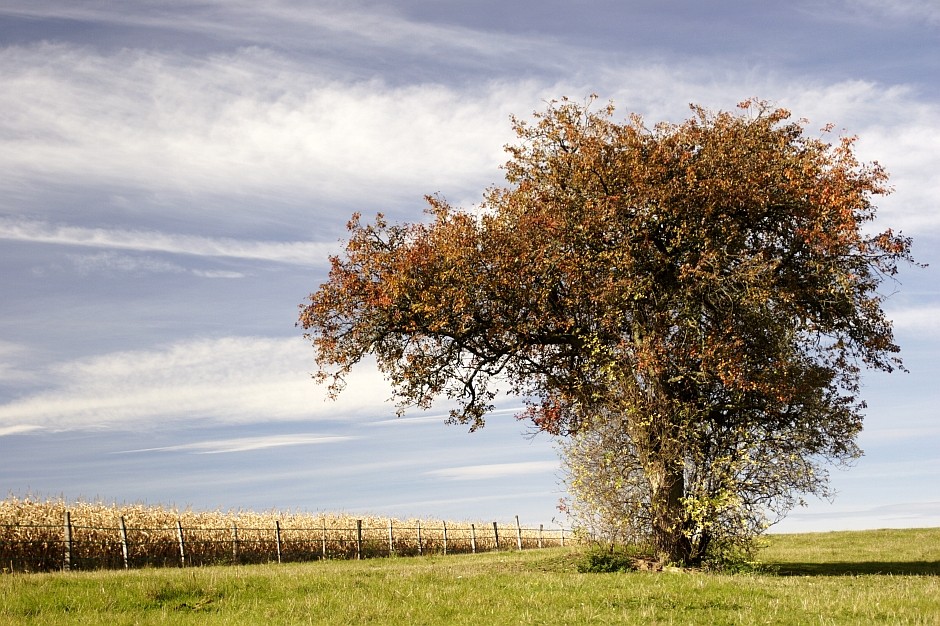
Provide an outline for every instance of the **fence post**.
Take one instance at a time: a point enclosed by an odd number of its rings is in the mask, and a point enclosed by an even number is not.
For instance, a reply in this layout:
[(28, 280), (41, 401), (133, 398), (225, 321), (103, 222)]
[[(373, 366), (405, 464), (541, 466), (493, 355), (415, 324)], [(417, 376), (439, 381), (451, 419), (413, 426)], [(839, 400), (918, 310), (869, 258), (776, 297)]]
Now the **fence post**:
[(233, 563), (238, 565), (238, 534), (237, 523), (233, 522), (232, 527), (232, 547)]
[(362, 560), (362, 520), (358, 518), (357, 523), (357, 560)]
[(64, 552), (63, 567), (64, 571), (70, 571), (72, 560), (72, 542), (73, 538), (71, 521), (70, 517), (70, 513), (67, 509), (64, 513), (64, 526), (63, 533)]
[(180, 559), (180, 566), (185, 568), (185, 556), (184, 539), (183, 530), (181, 525), (181, 521), (178, 519), (176, 524), (178, 533), (178, 539)]
[(125, 569), (129, 569), (129, 551), (127, 533), (126, 524), (124, 516), (122, 515), (119, 520), (123, 559)]
[[(62, 521), (62, 570), (67, 572), (76, 567), (74, 531), (70, 511), (64, 509)], [(120, 515), (118, 521), (124, 570), (130, 569), (130, 545), (125, 515)], [(180, 568), (187, 568), (187, 540), (179, 517), (175, 523), (178, 544)], [(356, 522), (356, 560), (365, 559), (364, 546), (363, 520), (359, 518)], [(280, 520), (275, 520), (276, 557), (279, 564), (285, 559), (283, 535)], [(231, 525), (232, 559), (237, 564), (240, 559), (240, 541), (237, 524), (234, 520)], [(539, 524), (537, 538), (533, 541), (540, 549), (552, 544), (550, 528), (546, 539), (544, 524)], [(442, 520), (442, 547), (444, 556), (454, 549), (451, 545), (447, 520)], [(396, 554), (393, 518), (387, 518), (389, 557)], [(526, 549), (519, 515), (515, 515), (517, 547), (520, 551)], [(324, 517), (321, 521), (322, 529), (322, 552), (324, 559), (328, 556), (327, 539), (327, 525)], [(477, 539), (475, 523), (470, 523), (470, 547), (473, 554), (477, 554)], [(420, 520), (416, 520), (418, 554), (423, 555), (424, 547)], [(493, 521), (494, 551), (500, 551), (499, 522)], [(559, 540), (561, 547), (565, 547), (565, 527), (559, 523)], [(209, 563), (212, 559), (196, 559), (197, 566), (200, 562)], [(434, 552), (433, 532), (429, 544)], [(140, 558), (149, 559), (148, 554), (141, 553)], [(115, 527), (99, 529), (113, 532)], [(536, 529), (532, 527), (526, 531), (534, 534)], [(87, 559), (79, 559), (79, 563), (86, 563)], [(142, 544), (138, 551), (147, 547)], [(197, 555), (199, 538), (197, 533)], [(164, 526), (164, 532), (170, 530)], [(97, 555), (106, 559), (106, 555)], [(344, 544), (347, 539), (340, 539)], [(459, 544), (456, 550), (460, 551)]]

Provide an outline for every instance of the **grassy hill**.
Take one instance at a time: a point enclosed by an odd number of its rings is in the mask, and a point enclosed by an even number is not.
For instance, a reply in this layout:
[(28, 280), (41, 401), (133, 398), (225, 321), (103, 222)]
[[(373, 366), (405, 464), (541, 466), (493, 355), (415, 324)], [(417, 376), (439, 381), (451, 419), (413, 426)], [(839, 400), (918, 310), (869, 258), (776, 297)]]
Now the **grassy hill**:
[(583, 551), (570, 547), (482, 554), (200, 568), (0, 575), (0, 624), (361, 624), (893, 624), (940, 624), (940, 528), (769, 536), (759, 557), (765, 566), (757, 573), (731, 575), (691, 571), (600, 574), (578, 573)]

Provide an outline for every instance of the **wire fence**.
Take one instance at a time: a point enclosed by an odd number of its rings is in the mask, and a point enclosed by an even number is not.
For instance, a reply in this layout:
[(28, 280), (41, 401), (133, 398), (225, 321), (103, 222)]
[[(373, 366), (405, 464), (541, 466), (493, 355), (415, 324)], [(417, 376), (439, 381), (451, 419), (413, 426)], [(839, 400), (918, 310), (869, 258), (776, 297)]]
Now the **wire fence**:
[(485, 524), (412, 521), (408, 523), (372, 518), (368, 520), (345, 518), (345, 525), (324, 521), (317, 525), (283, 525), (279, 519), (270, 525), (187, 526), (179, 519), (170, 526), (133, 526), (122, 515), (113, 526), (73, 524), (71, 512), (65, 510), (61, 524), (16, 523), (0, 525), (0, 566), (3, 572), (37, 572), (154, 567), (181, 567), (314, 561), (324, 559), (360, 559), (393, 556), (410, 556), (532, 549), (565, 545), (572, 533), (561, 527), (522, 527), (516, 515), (514, 524)]

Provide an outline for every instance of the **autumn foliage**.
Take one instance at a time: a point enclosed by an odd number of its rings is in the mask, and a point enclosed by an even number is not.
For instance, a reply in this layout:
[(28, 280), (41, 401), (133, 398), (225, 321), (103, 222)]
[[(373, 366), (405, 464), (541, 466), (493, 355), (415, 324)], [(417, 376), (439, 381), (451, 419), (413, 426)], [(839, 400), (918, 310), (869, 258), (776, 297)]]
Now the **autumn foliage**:
[[(478, 428), (500, 392), (523, 397), (528, 407), (519, 415), (550, 434), (570, 437), (568, 461), (596, 473), (606, 466), (611, 487), (628, 506), (613, 514), (668, 559), (695, 563), (720, 544), (748, 539), (763, 528), (768, 511), (784, 514), (799, 493), (826, 493), (825, 462), (855, 459), (864, 403), (859, 396), (859, 376), (864, 367), (889, 371), (901, 365), (879, 288), (910, 255), (910, 240), (891, 231), (872, 234), (873, 197), (888, 192), (882, 167), (857, 161), (851, 136), (832, 142), (807, 136), (805, 122), (791, 122), (789, 113), (752, 99), (741, 104), (739, 112), (710, 112), (696, 106), (685, 123), (648, 126), (637, 115), (617, 123), (612, 105), (599, 111), (562, 99), (529, 121), (513, 120), (520, 142), (508, 148), (507, 186), (490, 188), (475, 210), (461, 210), (430, 196), (427, 221), (391, 225), (380, 214), (372, 224), (353, 216), (345, 254), (333, 258), (329, 279), (301, 307), (300, 322), (315, 346), (320, 377), (341, 392), (351, 367), (370, 353), (393, 384), (399, 405), (426, 407), (442, 396), (456, 402), (451, 419)], [(589, 487), (581, 492), (588, 509), (598, 510)]]

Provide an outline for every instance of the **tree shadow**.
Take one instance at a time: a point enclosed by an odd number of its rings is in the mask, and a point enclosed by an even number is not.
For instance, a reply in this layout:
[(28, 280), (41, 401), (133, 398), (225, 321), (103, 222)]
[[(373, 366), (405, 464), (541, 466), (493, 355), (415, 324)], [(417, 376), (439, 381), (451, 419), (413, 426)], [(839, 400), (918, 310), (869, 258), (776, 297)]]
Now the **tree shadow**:
[(781, 576), (841, 576), (864, 575), (895, 575), (918, 576), (940, 576), (940, 561), (918, 561), (904, 562), (900, 561), (842, 562), (807, 563), (792, 562), (778, 563), (767, 563), (768, 567), (777, 574)]

